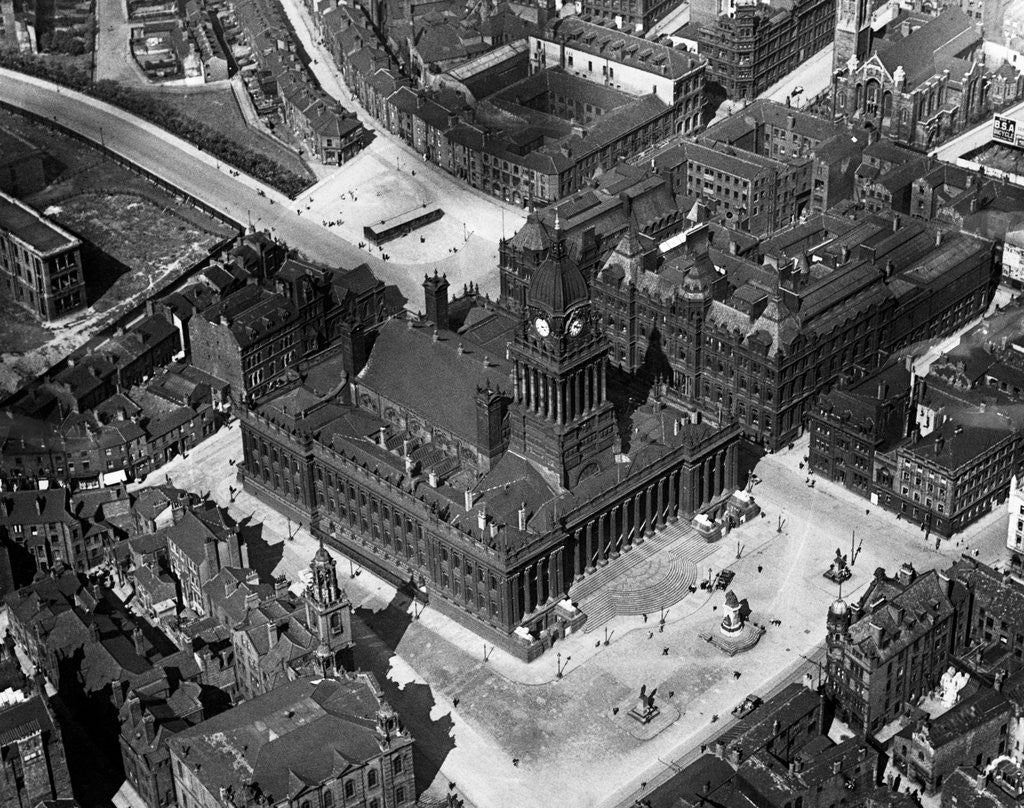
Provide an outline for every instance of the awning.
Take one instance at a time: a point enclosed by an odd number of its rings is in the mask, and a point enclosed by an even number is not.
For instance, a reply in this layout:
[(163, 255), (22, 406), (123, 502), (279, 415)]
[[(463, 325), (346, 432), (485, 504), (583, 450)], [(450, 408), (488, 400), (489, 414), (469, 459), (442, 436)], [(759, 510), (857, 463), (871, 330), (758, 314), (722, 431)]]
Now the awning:
[(127, 475), (125, 469), (120, 469), (112, 472), (101, 474), (101, 481), (103, 486), (107, 486), (125, 482), (127, 479)]

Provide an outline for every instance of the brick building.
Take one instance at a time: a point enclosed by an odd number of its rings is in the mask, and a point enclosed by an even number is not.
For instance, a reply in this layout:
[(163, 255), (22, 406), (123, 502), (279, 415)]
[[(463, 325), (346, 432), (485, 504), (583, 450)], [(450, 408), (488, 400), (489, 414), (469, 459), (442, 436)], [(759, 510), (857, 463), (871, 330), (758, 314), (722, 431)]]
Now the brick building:
[(140, 682), (133, 686), (119, 710), (121, 754), (127, 781), (149, 808), (177, 808), (167, 740), (178, 732), (197, 724), (205, 717), (200, 685), (193, 682), (176, 683), (169, 680), (164, 670), (154, 670), (151, 681)]
[(865, 497), (871, 496), (876, 452), (890, 449), (906, 436), (911, 424), (910, 411), (911, 376), (901, 362), (891, 362), (880, 370), (824, 395), (808, 414), (809, 446), (809, 468), (824, 478), (837, 482)]
[(826, 693), (837, 703), (837, 714), (842, 720), (872, 734), (901, 714), (904, 704), (928, 693), (938, 682), (949, 663), (950, 655), (963, 648), (963, 626), (956, 616), (963, 613), (964, 605), (951, 599), (948, 582), (933, 569), (919, 575), (906, 563), (892, 579), (880, 568), (857, 604), (848, 604), (840, 598), (830, 606), (827, 621)]
[[(413, 739), (402, 727), (399, 716), (382, 700), (379, 688), (368, 674), (349, 674), (341, 678), (298, 678), (177, 734), (170, 743), (178, 805), (220, 808), (261, 800), (275, 808), (304, 804), (357, 806), (361, 808), (401, 808), (413, 805), (416, 797), (413, 770)], [(242, 781), (237, 773), (240, 765), (250, 774)]]
[(651, 93), (675, 111), (675, 133), (691, 134), (703, 126), (705, 67), (704, 58), (677, 49), (587, 21), (575, 15), (551, 21), (545, 30), (529, 38), (531, 73), (557, 67), (572, 75), (635, 95), (643, 96)]
[(823, 212), (852, 196), (858, 163), (869, 142), (868, 132), (836, 124), (772, 101), (757, 100), (744, 109), (743, 114), (731, 116), (713, 125), (693, 139), (681, 139), (653, 153), (654, 166), (670, 175), (673, 189), (715, 205), (719, 220), (730, 228), (762, 236), (792, 224), (809, 215)]
[(893, 739), (893, 765), (907, 781), (921, 786), (926, 793), (934, 793), (942, 788), (944, 780), (959, 766), (965, 763), (987, 768), (994, 759), (1004, 755), (1009, 749), (1009, 728), (1014, 719), (1013, 703), (1003, 694), (995, 690), (985, 688), (963, 699), (949, 710), (933, 720), (926, 716), (911, 723), (899, 731)]
[(983, 401), (977, 405), (946, 409), (936, 415), (934, 428), (929, 431), (919, 429), (905, 441), (888, 451), (877, 455), (872, 498), (884, 507), (945, 537), (962, 530), (1001, 503), (1007, 495), (1011, 476), (1024, 460), (1024, 406), (1016, 405), (989, 406)]
[(48, 800), (71, 800), (71, 786), (60, 729), (44, 697), (38, 694), (25, 697), (20, 695), (12, 703), (0, 704), (0, 756), (4, 763), (0, 771), (0, 808), (22, 808), (36, 805)]
[(186, 511), (175, 523), (161, 531), (167, 540), (169, 571), (178, 583), (181, 606), (202, 615), (206, 612), (203, 587), (225, 567), (248, 567), (248, 552), (237, 526), (216, 507), (211, 505)]
[(274, 277), (273, 290), (259, 285), (246, 286), (189, 320), (189, 329), (193, 363), (200, 369), (230, 384), (233, 396), (259, 396), (281, 384), (298, 363), (329, 348), (337, 348), (346, 359), (345, 372), (351, 375), (361, 369), (372, 334), (390, 312), (384, 286), (364, 264), (350, 271), (321, 269), (292, 259), (288, 261)]
[(37, 318), (46, 322), (62, 318), (86, 306), (85, 281), (81, 255), (82, 241), (14, 197), (0, 191), (0, 272), (4, 290), (11, 300), (31, 312)]
[(797, 0), (778, 6), (736, 3), (729, 11), (697, 26), (698, 51), (707, 61), (707, 81), (719, 84), (729, 99), (752, 101), (827, 45), (834, 36), (836, 4), (823, 0)]
[(0, 494), (0, 529), (4, 541), (21, 552), (29, 554), (35, 561), (35, 568), (46, 571), (63, 563), (82, 571), (100, 562), (103, 558), (101, 548), (94, 546), (87, 548), (83, 539), (81, 522), (69, 511), (68, 491), (62, 487), (45, 490), (6, 491)]

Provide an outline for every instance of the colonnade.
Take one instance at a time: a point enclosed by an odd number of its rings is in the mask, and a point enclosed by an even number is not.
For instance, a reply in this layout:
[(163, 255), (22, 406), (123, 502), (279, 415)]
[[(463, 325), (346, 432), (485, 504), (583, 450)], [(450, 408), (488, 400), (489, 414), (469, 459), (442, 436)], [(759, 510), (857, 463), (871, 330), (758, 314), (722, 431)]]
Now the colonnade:
[(540, 369), (528, 365), (517, 359), (513, 361), (512, 380), (517, 404), (533, 411), (556, 423), (565, 424), (586, 413), (594, 410), (607, 399), (607, 369), (604, 361), (584, 366), (560, 378), (546, 374)]
[(513, 616), (527, 616), (544, 605), (565, 597), (572, 583), (638, 545), (665, 525), (694, 513), (737, 485), (737, 445), (733, 444), (709, 455), (693, 466), (680, 466), (634, 490), (601, 513), (571, 527), (568, 540), (564, 545), (554, 548), (541, 558), (531, 560), (526, 566), (509, 577)]

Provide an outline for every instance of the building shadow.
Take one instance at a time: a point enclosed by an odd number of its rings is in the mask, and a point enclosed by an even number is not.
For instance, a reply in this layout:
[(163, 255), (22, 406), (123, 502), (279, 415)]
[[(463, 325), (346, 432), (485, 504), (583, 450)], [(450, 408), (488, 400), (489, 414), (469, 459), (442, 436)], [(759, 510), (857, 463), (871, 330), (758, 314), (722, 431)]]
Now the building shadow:
[(263, 537), (263, 523), (252, 521), (251, 517), (247, 517), (239, 522), (239, 529), (241, 538), (248, 551), (249, 566), (257, 572), (260, 583), (273, 583), (275, 577), (274, 572), (283, 557), (284, 549), (284, 542), (269, 544)]
[(89, 268), (85, 275), (85, 292), (87, 305), (92, 305), (106, 294), (119, 279), (130, 271), (129, 267), (82, 237), (81, 257), (83, 266)]
[(434, 780), (448, 755), (456, 745), (452, 735), (453, 723), (448, 713), (433, 721), (430, 716), (437, 702), (428, 684), (407, 683), (402, 687), (388, 677), (394, 652), (414, 618), (408, 612), (413, 598), (406, 592), (399, 592), (386, 608), (378, 611), (362, 607), (355, 608), (352, 619), (354, 640), (352, 658), (355, 669), (373, 672), (388, 702), (399, 714), (404, 724), (416, 741), (414, 749), (414, 769), (417, 793), (422, 793)]

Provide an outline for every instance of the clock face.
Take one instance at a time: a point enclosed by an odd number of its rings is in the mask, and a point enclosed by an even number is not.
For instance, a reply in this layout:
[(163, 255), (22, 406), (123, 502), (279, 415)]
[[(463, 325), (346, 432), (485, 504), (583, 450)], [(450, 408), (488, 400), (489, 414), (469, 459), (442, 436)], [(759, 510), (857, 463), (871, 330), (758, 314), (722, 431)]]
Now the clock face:
[(534, 325), (539, 336), (546, 338), (550, 333), (550, 327), (547, 321), (543, 318), (536, 318)]
[(582, 332), (584, 328), (584, 322), (582, 316), (576, 315), (569, 321), (568, 332), (571, 337), (578, 337)]

